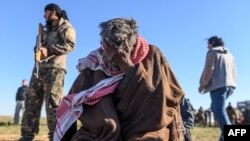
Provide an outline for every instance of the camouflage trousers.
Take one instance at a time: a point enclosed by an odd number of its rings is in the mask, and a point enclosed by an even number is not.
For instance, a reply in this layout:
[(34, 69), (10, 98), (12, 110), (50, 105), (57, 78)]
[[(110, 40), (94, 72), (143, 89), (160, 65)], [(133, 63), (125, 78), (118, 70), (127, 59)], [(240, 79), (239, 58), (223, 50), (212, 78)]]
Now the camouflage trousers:
[[(39, 72), (39, 79), (38, 77), (37, 79), (35, 75), (33, 75), (32, 76), (30, 81), (28, 93), (27, 92), (25, 103), (25, 109), (22, 121), (21, 131), (21, 135), (25, 138), (29, 139), (33, 139), (36, 133), (37, 135), (39, 131), (39, 124), (43, 102), (45, 101), (45, 107), (47, 118), (47, 122), (49, 131), (48, 135), (49, 139), (53, 139), (53, 134), (56, 122), (56, 109), (61, 101), (63, 97), (63, 90), (64, 84), (65, 70), (59, 69), (51, 69), (46, 68), (48, 69), (40, 69)], [(33, 71), (32, 75), (34, 73), (34, 69)]]

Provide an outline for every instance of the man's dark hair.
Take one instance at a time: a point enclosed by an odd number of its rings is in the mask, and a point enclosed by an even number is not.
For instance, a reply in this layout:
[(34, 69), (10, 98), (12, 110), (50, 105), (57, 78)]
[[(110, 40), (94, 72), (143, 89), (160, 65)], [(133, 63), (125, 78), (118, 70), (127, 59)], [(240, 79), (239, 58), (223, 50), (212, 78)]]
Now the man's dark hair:
[(65, 10), (61, 10), (61, 9), (57, 4), (51, 3), (47, 5), (46, 5), (44, 9), (44, 11), (48, 10), (55, 11), (57, 15), (57, 16), (61, 18), (61, 17), (64, 18), (64, 19), (69, 21), (67, 14)]
[(224, 46), (224, 42), (223, 42), (222, 38), (220, 38), (217, 36), (213, 36), (208, 39), (208, 43), (209, 43), (214, 47), (220, 46)]

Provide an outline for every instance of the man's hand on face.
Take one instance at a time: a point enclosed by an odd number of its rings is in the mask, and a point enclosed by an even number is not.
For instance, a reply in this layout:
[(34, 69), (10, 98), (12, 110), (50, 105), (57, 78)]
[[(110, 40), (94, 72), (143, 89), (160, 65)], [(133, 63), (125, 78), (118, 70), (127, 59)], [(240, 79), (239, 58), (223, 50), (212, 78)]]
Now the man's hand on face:
[(124, 73), (128, 72), (134, 65), (131, 60), (131, 48), (128, 44), (127, 41), (120, 46), (119, 46), (111, 40), (107, 38), (103, 41), (104, 52), (106, 53), (108, 59), (114, 66), (118, 66)]

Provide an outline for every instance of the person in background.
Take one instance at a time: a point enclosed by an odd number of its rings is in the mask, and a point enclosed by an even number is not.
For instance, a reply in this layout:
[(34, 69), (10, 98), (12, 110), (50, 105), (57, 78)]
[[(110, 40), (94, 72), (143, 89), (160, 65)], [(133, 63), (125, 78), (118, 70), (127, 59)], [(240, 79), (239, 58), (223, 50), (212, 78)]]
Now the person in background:
[(235, 110), (231, 104), (231, 102), (229, 102), (227, 108), (226, 106), (226, 111), (230, 121), (232, 125), (237, 124), (237, 115)]
[(182, 101), (182, 102), (180, 106), (181, 111), (181, 115), (183, 123), (185, 129), (184, 138), (185, 140), (183, 141), (192, 141), (192, 138), (190, 130), (191, 130), (191, 129), (194, 125), (194, 117), (192, 107), (191, 107), (189, 102), (185, 97)]
[(190, 101), (190, 99), (188, 97), (186, 100), (189, 104), (192, 111), (193, 111), (194, 113), (195, 109)]
[(64, 80), (66, 72), (66, 68), (67, 54), (74, 49), (76, 37), (74, 28), (69, 21), (66, 11), (62, 10), (57, 4), (52, 3), (45, 6), (44, 11), (44, 16), (46, 23), (43, 39), (42, 37), (42, 46), (40, 50), (46, 61), (40, 62), (38, 68), (39, 70), (37, 74), (37, 67), (34, 67), (29, 86), (29, 90), (26, 97), (25, 106), (25, 110), (21, 128), (21, 136), (20, 141), (31, 141), (39, 131), (39, 124), (42, 106), (45, 100), (45, 108), (47, 117), (48, 131), (48, 137), (50, 141), (53, 141), (53, 137), (56, 121), (56, 110), (64, 95), (63, 91), (64, 85)]
[(212, 113), (211, 108), (209, 108), (206, 110), (208, 122), (208, 126), (211, 127), (212, 126), (211, 122), (212, 118)]
[(227, 48), (224, 47), (224, 43), (223, 39), (217, 36), (213, 36), (208, 39), (208, 52), (207, 52), (205, 65), (200, 79), (200, 85), (198, 89), (199, 92), (202, 93), (210, 92), (211, 102), (211, 109), (218, 123), (221, 130), (221, 135), (219, 140), (222, 141), (224, 140), (223, 134), (224, 132), (224, 125), (231, 125), (230, 121), (226, 112), (225, 103), (228, 98), (233, 92), (236, 87), (236, 68), (235, 61), (234, 57)]
[[(74, 82), (68, 95), (64, 99), (57, 110), (57, 124), (54, 137), (55, 141), (60, 140), (69, 127), (79, 118), (82, 124), (75, 133), (71, 131), (71, 136), (66, 133), (62, 140), (69, 141), (91, 141), (95, 140), (104, 141), (118, 141), (122, 140), (127, 141), (145, 140), (156, 141), (162, 140), (167, 141), (178, 141), (183, 139), (183, 128), (180, 112), (180, 104), (183, 97), (184, 93), (178, 82), (165, 57), (157, 46), (149, 44), (137, 31), (137, 22), (133, 19), (119, 18), (115, 18), (100, 23), (100, 47), (92, 51), (87, 57), (81, 58), (78, 62), (78, 69), (80, 73)], [(71, 128), (68, 130), (76, 131)]]
[(22, 111), (22, 115), (23, 115), (24, 109), (25, 100), (28, 89), (27, 81), (28, 80), (24, 79), (22, 81), (22, 86), (18, 88), (16, 95), (16, 104), (14, 117), (13, 122), (14, 125), (18, 125), (19, 123), (20, 111)]
[(203, 113), (205, 113), (202, 106), (199, 107), (201, 108), (199, 108), (197, 113), (196, 116), (196, 122), (199, 123), (200, 126), (205, 127), (205, 114)]

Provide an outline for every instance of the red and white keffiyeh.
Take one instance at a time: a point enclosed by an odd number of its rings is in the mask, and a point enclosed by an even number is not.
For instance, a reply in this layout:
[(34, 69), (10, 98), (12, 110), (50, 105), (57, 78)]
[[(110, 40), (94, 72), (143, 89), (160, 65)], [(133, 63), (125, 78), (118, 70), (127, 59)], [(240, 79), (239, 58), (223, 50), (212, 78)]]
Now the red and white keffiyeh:
[[(83, 108), (82, 104), (93, 105), (100, 101), (102, 97), (112, 93), (116, 88), (120, 81), (123, 77), (123, 73), (116, 72), (112, 72), (108, 70), (106, 68), (101, 56), (102, 49), (98, 47), (98, 49), (91, 52), (87, 57), (80, 59), (79, 58), (77, 69), (80, 71), (85, 69), (88, 68), (92, 70), (101, 70), (105, 72), (108, 76), (113, 76), (111, 77), (103, 80), (98, 83), (94, 86), (88, 89), (75, 94), (72, 94), (65, 96), (57, 109), (57, 119), (53, 140), (55, 141), (59, 141), (61, 140), (63, 136), (69, 128), (80, 116), (83, 112)], [(131, 57), (132, 63), (136, 64), (140, 63), (146, 56), (149, 50), (149, 47), (147, 43), (142, 37), (138, 36), (137, 40), (137, 44), (135, 48)]]

